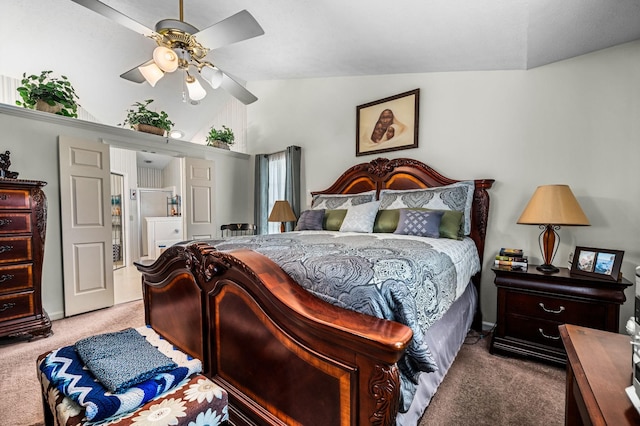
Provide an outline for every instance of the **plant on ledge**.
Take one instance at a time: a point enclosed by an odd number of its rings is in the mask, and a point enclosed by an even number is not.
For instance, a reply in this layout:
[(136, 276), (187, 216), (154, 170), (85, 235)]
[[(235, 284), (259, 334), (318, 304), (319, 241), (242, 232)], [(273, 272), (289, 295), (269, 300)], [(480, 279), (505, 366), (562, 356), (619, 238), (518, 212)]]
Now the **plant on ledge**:
[(233, 131), (224, 125), (222, 125), (222, 130), (219, 130), (214, 127), (211, 127), (207, 136), (206, 140), (208, 146), (212, 146), (225, 149), (229, 149), (229, 146), (233, 144), (235, 140), (235, 137)]
[(142, 102), (137, 102), (132, 105), (133, 108), (127, 110), (127, 115), (122, 125), (128, 124), (131, 128), (143, 132), (164, 135), (165, 131), (169, 132), (174, 124), (168, 117), (167, 113), (163, 111), (158, 112), (149, 110), (148, 105), (154, 101), (151, 98)]
[(22, 86), (16, 88), (23, 101), (16, 101), (17, 105), (26, 108), (49, 112), (64, 116), (77, 118), (78, 98), (73, 87), (66, 76), (63, 75), (59, 78), (51, 76), (52, 71), (42, 71), (40, 75), (31, 75), (27, 76), (25, 72), (21, 81)]

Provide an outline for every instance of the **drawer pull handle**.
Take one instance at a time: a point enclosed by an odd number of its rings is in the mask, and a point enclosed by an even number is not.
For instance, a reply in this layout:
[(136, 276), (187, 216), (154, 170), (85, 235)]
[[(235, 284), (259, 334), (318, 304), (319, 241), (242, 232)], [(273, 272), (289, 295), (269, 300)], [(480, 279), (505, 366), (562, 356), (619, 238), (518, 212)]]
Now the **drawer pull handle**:
[(10, 245), (5, 245), (7, 246), (0, 246), (0, 254), (3, 253), (11, 251), (14, 247)]
[(12, 220), (10, 219), (0, 219), (0, 226), (3, 226), (8, 225), (12, 223)]
[(6, 310), (10, 309), (16, 306), (16, 304), (14, 303), (6, 303), (1, 306), (3, 307), (0, 307), (0, 312), (2, 312)]
[(14, 275), (10, 274), (4, 274), (0, 276), (0, 283), (11, 280), (14, 278)]
[(565, 307), (561, 305), (559, 309), (557, 310), (550, 309), (546, 308), (544, 304), (541, 302), (540, 301), (539, 305), (545, 312), (549, 313), (558, 314), (564, 311), (565, 309)]
[(3, 193), (1, 194), (0, 195), (0, 200), (6, 201), (6, 199), (7, 201), (10, 197), (11, 196), (5, 193)]
[(560, 336), (552, 336), (545, 334), (542, 328), (539, 328), (539, 333), (545, 338), (553, 340), (559, 340), (560, 338)]

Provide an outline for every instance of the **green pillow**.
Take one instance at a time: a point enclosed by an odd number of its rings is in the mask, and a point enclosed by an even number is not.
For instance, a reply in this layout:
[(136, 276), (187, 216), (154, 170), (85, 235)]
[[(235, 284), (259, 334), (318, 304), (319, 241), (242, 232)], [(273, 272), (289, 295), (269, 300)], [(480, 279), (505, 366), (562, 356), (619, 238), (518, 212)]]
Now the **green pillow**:
[[(446, 210), (442, 210), (444, 213), (441, 220), (439, 228), (439, 233), (441, 238), (455, 239), (460, 240), (462, 235), (461, 230), (463, 227), (464, 213), (460, 211)], [(400, 214), (400, 209), (388, 209), (379, 211), (375, 220), (373, 232), (384, 233), (392, 233), (396, 230)], [(410, 208), (410, 210), (427, 211), (440, 211), (438, 210), (423, 208)]]
[(339, 231), (348, 209), (337, 209), (335, 210), (325, 210), (324, 218), (323, 223), (323, 229), (331, 231)]
[(379, 210), (376, 217), (374, 224), (373, 233), (393, 233), (396, 229), (398, 224), (400, 211), (397, 209), (390, 209), (388, 210)]

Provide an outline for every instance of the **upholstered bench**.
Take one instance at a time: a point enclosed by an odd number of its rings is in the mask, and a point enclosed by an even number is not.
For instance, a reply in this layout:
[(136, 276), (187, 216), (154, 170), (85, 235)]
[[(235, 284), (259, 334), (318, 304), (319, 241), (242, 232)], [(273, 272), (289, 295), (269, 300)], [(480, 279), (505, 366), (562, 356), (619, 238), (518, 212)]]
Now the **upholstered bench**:
[[(108, 392), (82, 363), (80, 357), (76, 358), (74, 347), (70, 346), (42, 354), (37, 359), (37, 373), (41, 386), (45, 425), (50, 426), (98, 425), (105, 424), (122, 426), (129, 425), (151, 424), (155, 426), (170, 425), (209, 425), (228, 424), (228, 397), (225, 391), (199, 372), (200, 361), (189, 357), (171, 345), (150, 328), (139, 328), (145, 337), (158, 340), (154, 345), (164, 353), (171, 353), (171, 359), (175, 360), (182, 370), (180, 374), (171, 372), (160, 374), (154, 377), (152, 386), (132, 387), (118, 394)], [(149, 395), (150, 389), (155, 389), (156, 382), (159, 389), (167, 389), (157, 396)], [(137, 401), (146, 401), (140, 406)], [(104, 419), (107, 412), (111, 415)], [(105, 397), (103, 401), (101, 391)]]

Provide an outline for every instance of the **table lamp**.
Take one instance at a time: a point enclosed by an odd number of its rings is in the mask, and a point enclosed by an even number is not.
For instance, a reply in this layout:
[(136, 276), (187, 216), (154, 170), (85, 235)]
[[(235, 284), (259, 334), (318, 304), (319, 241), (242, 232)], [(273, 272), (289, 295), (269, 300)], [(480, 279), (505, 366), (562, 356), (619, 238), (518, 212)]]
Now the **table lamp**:
[(280, 232), (283, 233), (285, 232), (285, 222), (291, 222), (297, 220), (295, 215), (288, 201), (283, 200), (276, 201), (270, 214), (268, 218), (268, 222), (281, 222)]
[(560, 241), (557, 231), (562, 226), (588, 226), (590, 223), (568, 185), (544, 185), (537, 188), (518, 220), (517, 224), (537, 224), (542, 231), (539, 237), (539, 243), (545, 264), (536, 267), (542, 272), (553, 273), (560, 271), (552, 263)]

